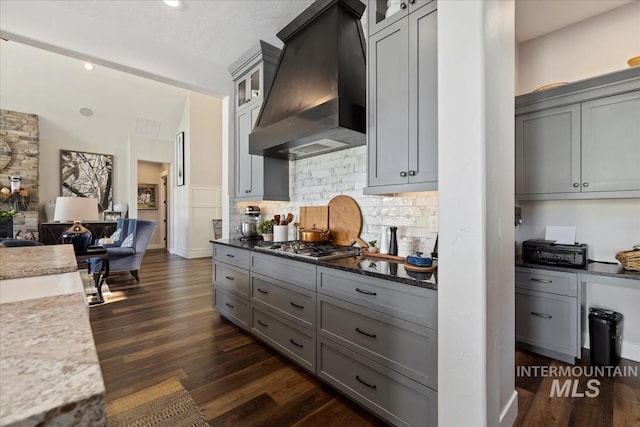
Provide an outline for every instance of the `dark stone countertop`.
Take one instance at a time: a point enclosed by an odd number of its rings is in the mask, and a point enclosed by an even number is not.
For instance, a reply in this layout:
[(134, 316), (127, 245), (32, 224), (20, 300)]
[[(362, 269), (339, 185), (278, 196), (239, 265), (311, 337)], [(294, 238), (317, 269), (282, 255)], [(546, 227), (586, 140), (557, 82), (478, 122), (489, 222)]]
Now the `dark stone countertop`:
[(284, 254), (268, 252), (254, 248), (259, 241), (243, 241), (236, 239), (217, 239), (210, 242), (249, 250), (258, 253), (285, 258), (301, 262), (304, 262), (335, 269), (401, 283), (426, 288), (433, 290), (437, 290), (437, 269), (432, 273), (412, 272), (405, 269), (403, 264), (376, 258), (371, 258), (364, 256), (359, 256), (327, 260), (316, 260), (294, 257)]
[(597, 276), (602, 276), (625, 279), (640, 280), (640, 272), (638, 271), (624, 270), (621, 264), (610, 264), (594, 262), (588, 264), (586, 268), (576, 268), (528, 263), (524, 262), (521, 258), (518, 258), (515, 263), (516, 267), (522, 267), (539, 269), (572, 273), (579, 274), (587, 274)]

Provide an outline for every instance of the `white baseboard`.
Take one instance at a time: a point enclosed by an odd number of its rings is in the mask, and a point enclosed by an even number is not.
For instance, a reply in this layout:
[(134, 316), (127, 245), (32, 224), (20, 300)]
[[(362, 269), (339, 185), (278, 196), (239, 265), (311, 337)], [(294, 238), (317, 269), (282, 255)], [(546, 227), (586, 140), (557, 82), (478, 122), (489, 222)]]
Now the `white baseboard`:
[[(622, 343), (621, 356), (623, 358), (638, 362), (640, 362), (640, 345), (635, 343), (630, 342), (623, 339)], [(589, 334), (583, 334), (583, 347), (590, 350)]]
[(164, 244), (160, 243), (156, 243), (158, 244), (149, 244), (147, 247), (147, 249), (151, 250), (158, 249), (165, 249), (165, 248)]
[(188, 252), (188, 256), (185, 258), (199, 258), (212, 257), (212, 246), (209, 246), (205, 248), (199, 248), (191, 250)]
[(500, 415), (499, 423), (500, 427), (509, 427), (513, 426), (518, 414), (518, 393), (514, 390), (512, 395), (508, 403)]

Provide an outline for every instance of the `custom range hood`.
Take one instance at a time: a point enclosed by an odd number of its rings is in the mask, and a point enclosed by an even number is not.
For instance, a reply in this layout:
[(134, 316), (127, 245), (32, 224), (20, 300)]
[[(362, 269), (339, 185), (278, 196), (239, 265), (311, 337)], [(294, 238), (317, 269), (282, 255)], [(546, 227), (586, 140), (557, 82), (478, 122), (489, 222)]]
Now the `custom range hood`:
[(249, 152), (253, 154), (293, 160), (365, 144), (366, 69), (364, 36), (360, 20), (366, 6), (358, 0), (319, 0), (314, 3), (277, 34), (284, 43), (270, 91), (267, 95), (249, 139)]

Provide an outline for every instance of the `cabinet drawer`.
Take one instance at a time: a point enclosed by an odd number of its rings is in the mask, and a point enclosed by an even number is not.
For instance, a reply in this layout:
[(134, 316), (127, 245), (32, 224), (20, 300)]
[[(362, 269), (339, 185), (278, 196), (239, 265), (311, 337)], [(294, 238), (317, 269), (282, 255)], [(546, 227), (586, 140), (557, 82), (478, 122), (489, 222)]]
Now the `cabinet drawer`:
[(318, 376), (336, 387), (350, 397), (364, 405), (383, 418), (395, 425), (418, 426), (437, 426), (437, 392), (380, 365), (323, 337), (318, 337)]
[(316, 266), (312, 264), (291, 260), (276, 256), (271, 255), (257, 254), (251, 254), (251, 271), (300, 286), (313, 291), (316, 291)]
[(237, 267), (248, 270), (250, 266), (250, 253), (248, 250), (240, 249), (220, 244), (214, 244), (213, 249), (213, 260), (236, 266)]
[(415, 286), (340, 271), (323, 267), (318, 267), (318, 292), (327, 295), (406, 320), (437, 330), (437, 295), (435, 291)]
[(249, 271), (214, 261), (213, 273), (214, 283), (219, 286), (229, 291), (234, 292), (249, 299)]
[(565, 354), (576, 356), (578, 348), (577, 339), (578, 305), (577, 298), (568, 297), (560, 295), (528, 291), (518, 291), (515, 296), (516, 314), (516, 340), (528, 344)]
[(214, 285), (214, 307), (219, 311), (221, 315), (228, 319), (242, 328), (248, 330), (249, 328), (249, 304), (247, 300), (234, 294), (228, 292)]
[(326, 296), (320, 295), (318, 299), (318, 333), (368, 357), (381, 364), (432, 388), (437, 390), (437, 331), (424, 327)]
[(316, 293), (290, 284), (255, 273), (251, 273), (251, 299), (256, 303), (265, 305), (287, 319), (309, 328), (315, 328), (315, 317), (316, 309), (315, 305)]
[(577, 296), (578, 292), (578, 285), (577, 274), (540, 269), (523, 268), (518, 267), (515, 273), (515, 287), (518, 288), (570, 296)]
[(316, 337), (315, 333), (286, 321), (278, 316), (267, 313), (267, 311), (256, 307), (252, 307), (252, 316), (251, 331), (256, 335), (303, 367), (315, 374), (315, 341)]

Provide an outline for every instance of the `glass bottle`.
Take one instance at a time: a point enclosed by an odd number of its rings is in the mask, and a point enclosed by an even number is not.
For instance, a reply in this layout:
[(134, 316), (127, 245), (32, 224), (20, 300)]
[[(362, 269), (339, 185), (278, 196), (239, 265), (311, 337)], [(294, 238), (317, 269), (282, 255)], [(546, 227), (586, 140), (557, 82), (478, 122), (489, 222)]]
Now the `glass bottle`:
[(397, 231), (397, 227), (391, 225), (390, 229), (390, 233), (389, 254), (392, 255), (397, 255), (398, 253)]

